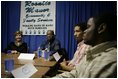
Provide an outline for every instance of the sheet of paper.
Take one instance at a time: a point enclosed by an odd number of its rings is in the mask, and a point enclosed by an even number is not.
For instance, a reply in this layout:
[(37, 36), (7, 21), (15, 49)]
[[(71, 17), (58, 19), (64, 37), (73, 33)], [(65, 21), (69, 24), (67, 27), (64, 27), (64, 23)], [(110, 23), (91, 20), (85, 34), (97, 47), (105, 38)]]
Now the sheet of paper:
[(59, 54), (58, 53), (57, 51), (54, 55), (53, 53), (53, 56), (57, 62), (60, 58), (61, 58)]
[(23, 53), (21, 53), (18, 58), (18, 59), (22, 59), (33, 60), (33, 59), (35, 55), (35, 54)]
[(32, 63), (27, 63), (29, 64), (25, 64), (25, 65), (20, 67), (16, 69), (11, 71), (12, 75), (16, 78), (27, 78), (31, 77), (34, 73), (38, 71), (34, 66)]

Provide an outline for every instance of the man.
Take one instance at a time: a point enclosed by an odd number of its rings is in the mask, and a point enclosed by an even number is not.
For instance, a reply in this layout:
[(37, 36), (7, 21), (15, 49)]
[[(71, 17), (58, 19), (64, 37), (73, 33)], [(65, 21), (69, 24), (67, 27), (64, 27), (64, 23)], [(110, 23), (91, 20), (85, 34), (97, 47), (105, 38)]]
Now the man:
[(84, 32), (84, 34), (83, 38), (85, 43), (94, 46), (88, 50), (86, 56), (82, 59), (78, 65), (75, 70), (73, 70), (70, 72), (63, 73), (59, 75), (55, 76), (58, 77), (69, 77), (73, 78), (77, 77), (84, 78), (91, 78), (89, 77), (96, 78), (105, 78), (110, 77), (112, 78), (117, 77), (117, 41), (116, 43), (117, 37), (117, 17), (109, 14), (102, 14), (104, 15), (95, 16), (97, 17), (92, 17), (88, 20), (87, 24), (87, 28)]
[(52, 30), (48, 30), (47, 33), (47, 39), (44, 41), (43, 42), (40, 47), (40, 49), (44, 50), (47, 49), (50, 51), (52, 52), (50, 53), (53, 53), (57, 51), (61, 48), (60, 43), (60, 41), (55, 38), (54, 31)]
[(85, 52), (90, 46), (83, 43), (82, 39), (83, 40), (82, 36), (83, 37), (84, 30), (86, 29), (86, 24), (84, 23), (80, 23), (76, 25), (75, 24), (74, 31), (74, 36), (78, 44), (77, 47), (77, 49), (72, 60), (70, 61), (65, 61), (65, 60), (59, 65), (61, 66), (63, 70), (70, 71), (73, 69), (74, 69), (75, 65), (77, 65), (84, 56), (85, 54)]

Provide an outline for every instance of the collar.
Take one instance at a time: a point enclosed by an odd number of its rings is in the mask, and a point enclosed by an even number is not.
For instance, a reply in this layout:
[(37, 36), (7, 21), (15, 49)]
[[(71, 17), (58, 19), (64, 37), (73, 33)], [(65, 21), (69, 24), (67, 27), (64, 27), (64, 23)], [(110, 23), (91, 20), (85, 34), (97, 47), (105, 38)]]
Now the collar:
[(22, 41), (20, 42), (16, 42), (15, 40), (15, 45), (19, 47), (21, 45), (22, 45), (23, 42)]
[(47, 40), (47, 43), (51, 43), (50, 44), (54, 42), (55, 40), (55, 36), (51, 41)]
[(78, 47), (84, 44), (84, 41), (80, 41), (82, 42), (78, 43), (77, 47), (78, 45)]
[(115, 41), (110, 41), (102, 43), (90, 48), (87, 52), (87, 60), (90, 60), (98, 56), (101, 56), (101, 53), (107, 49), (109, 48), (117, 45), (117, 42)]

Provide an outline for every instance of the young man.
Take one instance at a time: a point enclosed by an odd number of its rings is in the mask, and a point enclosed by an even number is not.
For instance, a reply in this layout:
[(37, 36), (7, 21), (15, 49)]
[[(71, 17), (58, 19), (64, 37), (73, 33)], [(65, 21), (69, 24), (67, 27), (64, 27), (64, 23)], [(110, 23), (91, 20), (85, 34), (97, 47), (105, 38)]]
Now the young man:
[(79, 77), (77, 78), (106, 78), (110, 77), (112, 78), (117, 77), (117, 41), (117, 17), (109, 14), (102, 14), (104, 15), (95, 16), (97, 17), (92, 17), (88, 20), (87, 24), (87, 28), (84, 32), (84, 34), (83, 38), (85, 43), (94, 46), (88, 50), (86, 55), (80, 62), (76, 68), (70, 72), (63, 73), (59, 75), (55, 76), (57, 77), (64, 78), (66, 77), (75, 78)]
[(74, 36), (78, 44), (77, 47), (77, 49), (72, 60), (70, 61), (65, 61), (65, 60), (59, 65), (61, 66), (63, 70), (70, 71), (73, 69), (74, 69), (75, 65), (77, 65), (84, 56), (85, 55), (85, 51), (89, 48), (89, 45), (84, 44), (82, 40), (83, 40), (83, 35), (84, 31), (86, 28), (86, 24), (84, 23), (80, 23), (76, 25), (75, 24), (74, 31)]

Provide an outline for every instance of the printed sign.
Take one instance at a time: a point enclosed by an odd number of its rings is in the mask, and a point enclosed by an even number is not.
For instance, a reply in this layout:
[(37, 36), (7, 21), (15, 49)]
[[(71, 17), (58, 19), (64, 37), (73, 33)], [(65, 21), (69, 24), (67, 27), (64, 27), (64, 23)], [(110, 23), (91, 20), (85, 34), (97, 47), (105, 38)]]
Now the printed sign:
[(23, 35), (46, 35), (47, 30), (53, 30), (55, 34), (55, 15), (56, 17), (55, 13), (56, 9), (55, 10), (56, 2), (54, 1), (22, 1), (21, 4), (21, 9), (20, 24), (20, 30), (23, 31)]

